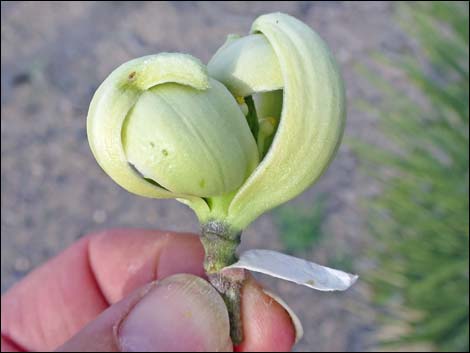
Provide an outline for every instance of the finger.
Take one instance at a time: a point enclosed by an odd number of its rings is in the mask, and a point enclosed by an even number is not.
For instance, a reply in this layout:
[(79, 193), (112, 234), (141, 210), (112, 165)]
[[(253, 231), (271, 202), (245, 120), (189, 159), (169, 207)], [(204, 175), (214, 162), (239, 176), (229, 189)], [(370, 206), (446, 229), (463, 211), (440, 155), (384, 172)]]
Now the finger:
[(192, 275), (181, 274), (169, 277), (155, 284), (146, 285), (143, 289), (133, 293), (127, 298), (115, 304), (108, 309), (59, 349), (59, 351), (92, 351), (96, 352), (107, 351), (113, 352), (124, 351), (231, 351), (232, 347), (229, 335), (229, 324), (228, 315), (223, 300), (212, 286), (204, 280)]
[[(184, 236), (197, 241), (192, 242), (182, 236), (170, 241), (166, 240), (166, 244), (162, 247), (159, 258), (153, 258), (154, 264), (143, 265), (139, 264), (139, 255), (146, 251), (156, 253), (151, 250), (152, 244), (146, 240), (145, 234), (137, 234), (133, 238), (135, 245), (131, 245), (128, 233), (115, 233), (111, 234), (105, 233), (94, 239), (90, 246), (90, 255), (92, 266), (104, 293), (111, 302), (121, 299), (122, 295), (155, 278), (163, 278), (171, 274), (180, 273), (192, 273), (203, 277), (204, 271), (202, 266), (204, 251), (198, 238), (191, 235)], [(243, 289), (242, 308), (245, 341), (236, 349), (243, 351), (283, 351), (290, 350), (295, 343), (297, 333), (291, 317), (280, 303), (265, 293), (263, 289), (250, 277)], [(158, 271), (152, 271), (152, 267), (158, 269)], [(139, 268), (139, 271), (129, 270)], [(143, 255), (143, 259), (150, 258)], [(122, 278), (128, 278), (125, 282)]]
[[(114, 233), (103, 233), (90, 244), (90, 255), (92, 266), (104, 293), (111, 302), (121, 299), (122, 295), (155, 278), (163, 278), (171, 274), (180, 273), (192, 273), (203, 277), (204, 271), (202, 266), (204, 251), (198, 238), (191, 235), (180, 236), (170, 241), (166, 240), (166, 244), (162, 248), (158, 259), (150, 257), (154, 262), (143, 266), (139, 261), (139, 255), (146, 251), (152, 253), (152, 243), (147, 240), (145, 234), (135, 234), (132, 239), (136, 245), (131, 245), (129, 233)], [(290, 350), (296, 341), (296, 332), (291, 318), (282, 305), (265, 293), (263, 289), (250, 277), (243, 290), (242, 305), (245, 342), (236, 349), (243, 351), (283, 351)], [(196, 241), (190, 242), (185, 236)], [(152, 267), (159, 270), (153, 272)], [(147, 255), (142, 259), (149, 259)], [(140, 271), (131, 270), (136, 268)]]
[[(50, 350), (63, 343), (106, 307), (106, 302), (114, 303), (143, 284), (148, 283), (158, 277), (162, 278), (174, 273), (184, 272), (202, 275), (203, 249), (197, 237), (189, 234), (172, 234), (153, 231), (131, 230), (118, 230), (105, 232), (83, 239), (62, 254), (34, 272), (2, 297), (2, 323), (2, 334), (16, 346), (31, 350)], [(247, 310), (244, 321), (249, 322), (251, 315), (258, 321), (264, 317), (265, 324), (260, 326), (245, 325), (247, 340), (240, 349), (256, 349), (263, 341), (262, 337), (269, 337), (269, 333), (275, 332), (275, 327), (270, 328), (266, 319), (271, 319), (275, 322), (287, 323), (285, 311), (275, 302), (272, 306), (274, 314), (271, 318), (264, 307), (257, 307)], [(261, 298), (273, 302), (258, 287), (253, 288), (260, 295), (254, 295), (243, 304), (244, 309), (252, 301), (258, 302)], [(50, 291), (58, 282), (63, 291)], [(84, 267), (89, 270), (82, 276), (78, 275)], [(285, 332), (283, 325), (278, 328)], [(21, 321), (20, 317), (29, 317)], [(280, 336), (273, 334), (274, 338), (284, 336)], [(70, 285), (71, 280), (76, 286)]]
[(103, 294), (109, 303), (115, 303), (137, 288), (156, 279), (160, 279), (176, 273), (188, 273), (200, 276), (204, 275), (203, 265), (204, 251), (199, 239), (195, 234), (157, 232), (152, 230), (115, 230), (99, 233), (90, 240), (89, 253), (90, 264), (99, 286)]
[(63, 342), (91, 319), (97, 315), (108, 306), (97, 286), (88, 263), (88, 246), (89, 238), (84, 238), (58, 256), (34, 271), (7, 292), (1, 299), (1, 327), (2, 337), (15, 346), (28, 351), (35, 350), (43, 351), (54, 349), (58, 344)]
[(137, 288), (156, 279), (157, 272), (162, 277), (179, 271), (198, 274), (202, 273), (203, 250), (197, 237), (193, 235), (136, 230), (116, 230), (96, 234), (82, 239), (59, 255), (34, 271), (5, 294), (2, 298), (1, 326), (3, 341), (9, 342), (26, 350), (51, 350), (62, 344), (110, 305)]
[[(293, 323), (299, 320), (296, 317), (292, 318), (288, 312), (283, 308), (285, 304), (281, 304), (271, 296), (267, 295), (265, 291), (249, 276), (242, 290), (242, 316), (244, 339), (241, 345), (235, 347), (235, 351), (268, 352), (285, 352), (291, 350), (296, 341), (297, 333)], [(299, 335), (301, 336), (301, 327), (299, 327)]]
[(1, 337), (1, 352), (19, 352), (23, 351), (23, 349), (7, 339), (8, 338)]

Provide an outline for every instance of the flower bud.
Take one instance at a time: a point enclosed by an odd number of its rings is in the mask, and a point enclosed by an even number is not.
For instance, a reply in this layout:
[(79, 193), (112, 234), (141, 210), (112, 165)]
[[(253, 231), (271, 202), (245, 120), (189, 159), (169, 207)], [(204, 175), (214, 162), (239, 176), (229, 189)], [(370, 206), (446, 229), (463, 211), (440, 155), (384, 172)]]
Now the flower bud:
[(234, 96), (254, 96), (260, 122), (265, 125), (270, 120), (262, 120), (268, 117), (280, 120), (270, 146), (266, 146), (266, 138), (262, 139), (263, 145), (258, 144), (258, 148), (263, 151), (268, 147), (266, 154), (261, 153), (262, 161), (235, 195), (228, 208), (227, 222), (240, 229), (244, 228), (259, 215), (272, 208), (295, 197), (317, 180), (332, 160), (340, 142), (344, 128), (345, 108), (343, 84), (336, 63), (325, 44), (315, 32), (302, 22), (281, 12), (260, 16), (254, 23), (250, 35), (244, 37), (230, 36), (226, 43), (220, 48), (208, 64), (209, 74), (224, 84)]
[(224, 222), (237, 231), (243, 229), (258, 216), (270, 209), (295, 197), (316, 181), (329, 165), (339, 145), (344, 128), (345, 110), (343, 83), (334, 59), (325, 44), (315, 32), (302, 22), (288, 15), (275, 13), (261, 16), (254, 22), (250, 35), (243, 37), (231, 35), (208, 64), (209, 76), (201, 63), (189, 55), (165, 53), (133, 60), (116, 69), (101, 85), (93, 98), (88, 115), (88, 135), (91, 148), (99, 164), (119, 185), (136, 194), (157, 198), (176, 198), (194, 209), (202, 223), (212, 220)]
[(221, 83), (208, 77), (203, 64), (188, 55), (163, 53), (130, 61), (117, 69), (104, 81), (94, 96), (89, 110), (87, 128), (91, 148), (99, 164), (118, 184), (132, 192), (143, 196), (161, 198), (182, 198), (198, 204), (198, 198), (222, 195), (235, 191), (251, 173), (258, 163), (258, 154), (255, 140), (250, 131), (245, 118), (235, 99)]

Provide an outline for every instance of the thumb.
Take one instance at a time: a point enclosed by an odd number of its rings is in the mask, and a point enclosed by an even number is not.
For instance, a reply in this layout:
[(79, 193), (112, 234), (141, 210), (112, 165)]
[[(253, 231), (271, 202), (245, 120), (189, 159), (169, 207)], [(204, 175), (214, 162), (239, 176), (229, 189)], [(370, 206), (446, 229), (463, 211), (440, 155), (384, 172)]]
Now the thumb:
[(232, 351), (232, 346), (229, 334), (229, 319), (223, 300), (212, 286), (204, 280), (193, 275), (181, 274), (172, 276), (160, 281), (150, 284), (109, 308), (62, 346), (57, 351), (90, 351), (99, 352), (138, 351), (142, 352), (151, 351)]

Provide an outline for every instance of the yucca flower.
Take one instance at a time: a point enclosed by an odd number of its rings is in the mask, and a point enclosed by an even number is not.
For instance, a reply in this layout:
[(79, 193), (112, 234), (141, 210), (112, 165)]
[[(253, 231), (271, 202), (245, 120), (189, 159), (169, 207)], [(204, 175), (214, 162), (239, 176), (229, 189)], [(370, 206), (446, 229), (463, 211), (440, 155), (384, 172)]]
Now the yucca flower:
[(101, 85), (92, 100), (88, 116), (88, 135), (91, 148), (99, 164), (112, 179), (129, 191), (142, 196), (157, 198), (175, 198), (190, 206), (198, 216), (202, 230), (201, 239), (206, 251), (205, 268), (211, 282), (225, 297), (231, 317), (233, 342), (241, 341), (241, 328), (239, 314), (240, 297), (239, 292), (244, 272), (233, 268), (243, 268), (266, 273), (322, 290), (344, 290), (354, 282), (354, 276), (280, 254), (257, 250), (249, 252), (238, 261), (235, 251), (239, 243), (241, 232), (256, 218), (270, 209), (295, 197), (314, 183), (329, 165), (340, 143), (344, 127), (345, 107), (343, 84), (336, 63), (325, 44), (315, 32), (298, 20), (281, 12), (260, 16), (254, 23), (250, 34), (245, 37), (231, 35), (210, 61), (207, 68), (198, 60), (186, 54), (164, 53), (132, 60), (119, 67)]

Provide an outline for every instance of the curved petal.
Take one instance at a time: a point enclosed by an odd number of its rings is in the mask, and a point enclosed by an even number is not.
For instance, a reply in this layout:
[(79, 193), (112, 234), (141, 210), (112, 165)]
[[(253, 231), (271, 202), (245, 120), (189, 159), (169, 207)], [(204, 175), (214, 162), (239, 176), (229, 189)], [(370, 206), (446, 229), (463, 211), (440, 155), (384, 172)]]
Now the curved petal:
[(245, 97), (257, 92), (272, 91), (283, 87), (283, 80), (280, 68), (274, 52), (269, 43), (263, 35), (256, 34), (240, 38), (239, 39), (233, 36), (228, 38), (227, 42), (217, 51), (208, 64), (208, 71), (211, 76), (224, 83), (234, 96)]
[(279, 63), (284, 85), (284, 95), (280, 123), (272, 144), (266, 156), (244, 184), (231, 202), (227, 221), (234, 226), (242, 229), (262, 213), (298, 195), (316, 180), (328, 166), (338, 148), (344, 127), (345, 114), (344, 93), (342, 82), (337, 66), (327, 47), (318, 35), (302, 22), (286, 14), (274, 13), (259, 17), (252, 26), (252, 33), (262, 33), (271, 45)]
[(87, 117), (87, 131), (90, 147), (98, 163), (114, 181), (132, 193), (147, 197), (158, 198), (182, 198), (190, 200), (193, 204), (203, 208), (207, 206), (203, 200), (191, 196), (172, 193), (148, 182), (129, 166), (122, 144), (121, 137), (122, 125), (129, 111), (134, 105), (142, 92), (155, 85), (170, 82), (180, 83), (201, 90), (209, 88), (209, 80), (204, 66), (197, 59), (185, 54), (162, 53), (162, 54), (148, 56), (129, 61), (118, 68), (102, 83), (93, 97)]
[(245, 118), (235, 100), (227, 89), (218, 81), (210, 79), (210, 88), (203, 91), (173, 83), (159, 85), (144, 92), (127, 117), (122, 132), (122, 139), (127, 158), (141, 174), (171, 191), (203, 197), (211, 197), (232, 192), (238, 189), (259, 163), (256, 142), (252, 135)]

